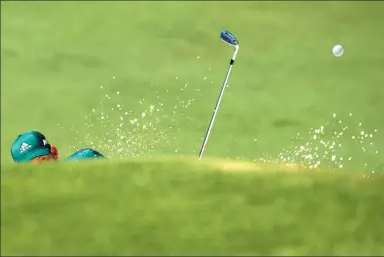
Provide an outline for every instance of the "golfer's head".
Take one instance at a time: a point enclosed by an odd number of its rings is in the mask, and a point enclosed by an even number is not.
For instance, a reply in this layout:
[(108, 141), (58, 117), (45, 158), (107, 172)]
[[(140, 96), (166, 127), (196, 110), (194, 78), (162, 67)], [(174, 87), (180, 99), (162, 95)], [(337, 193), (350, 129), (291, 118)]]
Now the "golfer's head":
[(36, 131), (29, 131), (18, 136), (11, 146), (11, 154), (14, 161), (18, 163), (36, 162), (37, 163), (45, 161), (54, 160), (58, 160), (58, 152), (56, 146), (50, 145), (44, 135)]

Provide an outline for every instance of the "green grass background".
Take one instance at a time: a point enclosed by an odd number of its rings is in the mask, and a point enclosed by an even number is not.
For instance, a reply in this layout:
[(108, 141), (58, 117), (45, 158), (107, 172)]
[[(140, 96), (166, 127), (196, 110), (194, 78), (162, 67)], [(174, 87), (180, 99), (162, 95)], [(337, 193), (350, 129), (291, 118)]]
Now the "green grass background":
[[(235, 34), (241, 46), (205, 155), (252, 160), (264, 156), (277, 157), (283, 150), (313, 140), (307, 130), (325, 125), (324, 141), (335, 141), (337, 158), (354, 157), (342, 164), (350, 170), (383, 171), (384, 135), (381, 130), (384, 120), (383, 111), (384, 81), (384, 3), (378, 1), (332, 2), (194, 2), (64, 2), (1, 2), (1, 149), (2, 175), (2, 211), (2, 232), (10, 235), (1, 245), (8, 254), (19, 252), (50, 253), (60, 244), (64, 247), (58, 253), (69, 253), (74, 247), (85, 253), (149, 253), (146, 249), (166, 253), (293, 253), (349, 253), (360, 249), (362, 253), (383, 254), (383, 242), (377, 206), (382, 206), (382, 180), (374, 180), (374, 185), (358, 189), (334, 182), (314, 182), (313, 187), (284, 189), (283, 185), (301, 176), (284, 175), (280, 178), (257, 175), (218, 175), (205, 183), (206, 175), (184, 172), (194, 168), (169, 164), (144, 168), (114, 163), (101, 165), (92, 175), (86, 172), (88, 166), (50, 166), (46, 168), (16, 167), (11, 164), (10, 145), (19, 133), (33, 129), (43, 132), (50, 142), (58, 146), (63, 156), (67, 156), (75, 149), (92, 146), (109, 156), (197, 155), (233, 49), (219, 41), (219, 31), (226, 28)], [(270, 218), (263, 226), (256, 207), (251, 207), (243, 202), (221, 207), (216, 200), (235, 191), (243, 197), (286, 197), (293, 201), (292, 209), (282, 203), (263, 213)], [(147, 169), (176, 173), (155, 174), (161, 182), (153, 182), (143, 189), (132, 189), (132, 175), (122, 171), (138, 172)], [(192, 202), (183, 210), (179, 221), (169, 222), (171, 210), (147, 209), (143, 203), (163, 200), (166, 204)], [(342, 220), (354, 236), (345, 238), (345, 230), (324, 232), (328, 227), (335, 228)], [(338, 43), (345, 47), (345, 55), (338, 59), (331, 54), (331, 46)], [(362, 131), (374, 133), (374, 137), (366, 139), (361, 143), (351, 139)], [(117, 216), (108, 233), (108, 219), (99, 217), (112, 215), (106, 207), (109, 203)], [(297, 226), (297, 231), (289, 226), (277, 229), (270, 225), (278, 219)], [(160, 215), (157, 222), (137, 221), (146, 209), (151, 220)], [(341, 138), (335, 138), (334, 131), (340, 131), (339, 119), (348, 129)], [(349, 222), (345, 215), (360, 212), (363, 217)], [(304, 142), (292, 144), (292, 139), (298, 133), (305, 136)], [(121, 226), (130, 232), (128, 239), (119, 239)], [(152, 244), (144, 245), (148, 231), (154, 231)], [(68, 187), (75, 181), (86, 184), (79, 189)], [(70, 228), (82, 230), (72, 240)], [(30, 180), (36, 185), (27, 190), (22, 187)], [(273, 179), (277, 179), (276, 188), (266, 189)], [(225, 208), (221, 211), (206, 213), (208, 208)], [(135, 118), (140, 121), (139, 128), (128, 121)], [(201, 184), (204, 190), (196, 189), (197, 194), (193, 196), (193, 187)], [(122, 215), (132, 215), (133, 219), (120, 221)], [(209, 227), (207, 234), (199, 235), (203, 227)], [(155, 111), (151, 116), (148, 111), (150, 105), (154, 105)], [(96, 119), (102, 111), (106, 119), (102, 121)], [(304, 237), (310, 223), (315, 228)], [(252, 213), (247, 221), (240, 213)], [(229, 225), (224, 232), (217, 229), (224, 224)], [(192, 219), (200, 209), (203, 217)], [(317, 220), (309, 220), (313, 213), (318, 213)], [(309, 206), (315, 200), (318, 212)], [(163, 190), (167, 196), (152, 195)], [(88, 216), (102, 209), (99, 216)], [(115, 239), (122, 248), (114, 248)], [(339, 178), (350, 181), (345, 174)], [(188, 240), (183, 241), (181, 235), (187, 235)], [(219, 183), (218, 187), (211, 187), (211, 183)]]
[[(125, 105), (124, 110), (133, 112), (132, 117), (137, 117), (152, 104), (163, 103), (162, 112), (169, 115), (156, 125), (157, 131), (167, 129), (166, 136), (170, 141), (154, 148), (150, 155), (157, 154), (197, 154), (225, 74), (232, 49), (218, 40), (220, 30), (227, 29), (233, 32), (240, 41), (241, 48), (229, 82), (206, 153), (206, 155), (248, 159), (257, 158), (263, 153), (274, 156), (292, 145), (291, 140), (297, 133), (306, 134), (309, 128), (321, 126), (333, 119), (332, 114), (337, 113), (355, 134), (360, 132), (358, 125), (360, 121), (366, 130), (380, 129), (373, 140), (377, 147), (382, 148), (384, 137), (380, 130), (384, 118), (381, 114), (384, 76), (382, 72), (384, 36), (384, 3), (378, 2), (172, 2), (6, 2), (2, 4), (2, 85), (1, 106), (2, 132), (1, 155), (3, 162), (10, 162), (9, 147), (17, 134), (34, 128), (45, 133), (50, 141), (58, 146), (64, 156), (70, 153), (72, 144), (75, 148), (90, 146), (73, 138), (84, 139), (87, 132), (94, 141), (106, 132), (105, 127), (96, 121), (93, 129), (84, 128), (85, 116), (96, 108), (95, 116), (101, 112), (99, 103), (108, 93), (111, 99), (105, 103), (110, 107)], [(348, 135), (340, 141), (344, 148), (340, 150), (340, 156), (354, 156), (350, 167), (359, 166), (368, 159), (372, 165), (379, 162), (383, 155), (361, 151)], [(345, 56), (336, 59), (331, 53), (332, 46), (338, 43), (345, 45)], [(108, 115), (112, 124), (119, 124), (120, 113), (107, 108), (103, 111)], [(179, 107), (175, 115), (171, 112), (179, 101), (186, 101), (195, 99), (187, 109)], [(126, 145), (126, 149), (137, 152), (138, 146)], [(117, 155), (105, 147), (100, 148), (108, 155)], [(132, 130), (127, 121), (124, 125), (128, 131)], [(110, 134), (112, 141), (109, 145), (118, 144)], [(69, 130), (72, 125), (79, 134)], [(60, 130), (58, 123), (66, 128)], [(182, 91), (186, 82), (189, 86)], [(143, 105), (138, 102), (145, 98)]]

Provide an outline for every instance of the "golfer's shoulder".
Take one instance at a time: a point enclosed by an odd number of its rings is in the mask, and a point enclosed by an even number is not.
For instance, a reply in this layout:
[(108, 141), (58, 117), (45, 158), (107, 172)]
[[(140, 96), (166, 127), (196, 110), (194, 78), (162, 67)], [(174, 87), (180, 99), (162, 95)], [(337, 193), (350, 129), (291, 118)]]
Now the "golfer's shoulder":
[(104, 155), (97, 151), (93, 149), (89, 148), (83, 148), (85, 149), (81, 149), (75, 152), (65, 159), (66, 161), (75, 160), (93, 159), (96, 158), (105, 158)]

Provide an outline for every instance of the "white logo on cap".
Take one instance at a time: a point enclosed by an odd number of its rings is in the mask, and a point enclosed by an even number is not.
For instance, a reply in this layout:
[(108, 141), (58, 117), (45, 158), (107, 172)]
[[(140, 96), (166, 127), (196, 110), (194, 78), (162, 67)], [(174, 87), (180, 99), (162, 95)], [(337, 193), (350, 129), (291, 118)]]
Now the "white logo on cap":
[(30, 148), (31, 148), (31, 145), (28, 144), (23, 142), (20, 147), (20, 152), (21, 154)]
[(48, 141), (45, 139), (43, 139), (43, 142), (44, 146), (48, 144)]

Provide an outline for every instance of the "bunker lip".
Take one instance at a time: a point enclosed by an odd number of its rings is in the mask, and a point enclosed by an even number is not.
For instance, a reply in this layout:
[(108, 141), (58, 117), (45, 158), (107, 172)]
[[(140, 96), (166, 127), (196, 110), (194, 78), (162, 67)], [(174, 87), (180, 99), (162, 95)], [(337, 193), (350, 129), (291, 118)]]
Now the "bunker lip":
[(273, 171), (282, 172), (295, 172), (304, 171), (303, 167), (293, 163), (291, 164), (286, 163), (274, 164), (259, 164), (261, 163), (243, 161), (223, 159), (211, 159), (201, 164), (206, 166), (224, 171), (233, 172), (269, 172)]
[(226, 172), (290, 172), (304, 172), (309, 170), (309, 169), (301, 165), (294, 163), (287, 163), (265, 164), (254, 162), (229, 159), (211, 157), (207, 157), (199, 161), (196, 157), (188, 156), (164, 156), (159, 158), (152, 158), (151, 161), (162, 161), (166, 160), (173, 161), (180, 161), (198, 168), (205, 169), (205, 168), (223, 171)]

